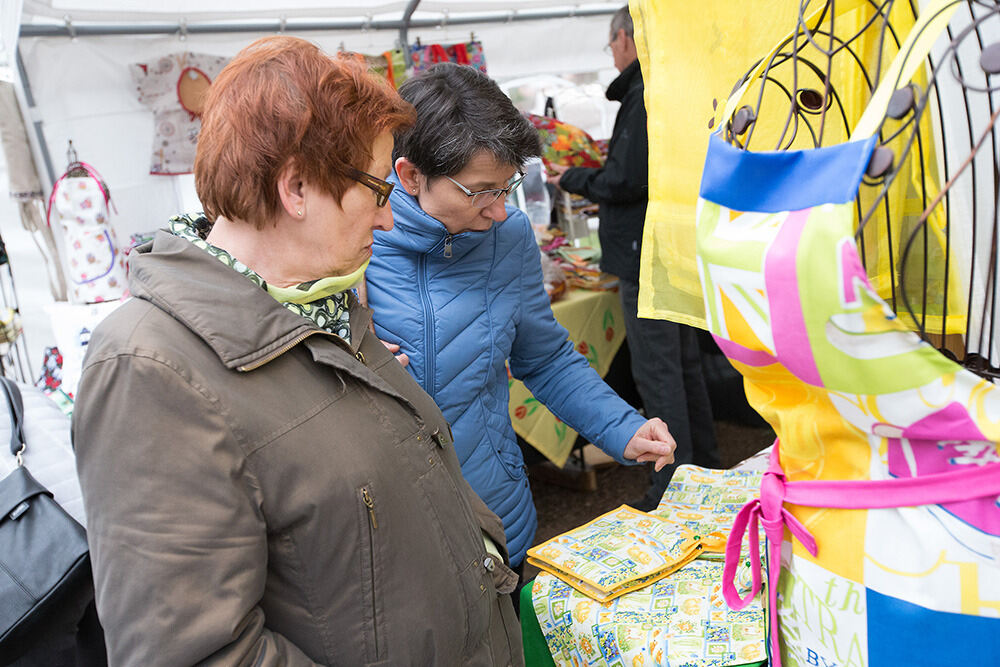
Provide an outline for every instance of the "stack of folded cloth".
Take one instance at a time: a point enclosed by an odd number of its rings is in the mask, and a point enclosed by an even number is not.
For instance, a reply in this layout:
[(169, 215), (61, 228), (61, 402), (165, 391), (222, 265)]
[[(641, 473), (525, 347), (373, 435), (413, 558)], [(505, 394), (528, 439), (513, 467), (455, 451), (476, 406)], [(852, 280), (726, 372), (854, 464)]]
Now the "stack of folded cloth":
[(716, 470), (687, 464), (678, 466), (659, 505), (651, 514), (671, 522), (682, 524), (689, 528), (699, 536), (704, 551), (698, 558), (724, 560), (726, 542), (734, 519), (744, 504), (759, 496), (762, 472), (749, 470)]
[(700, 536), (686, 526), (623, 505), (586, 524), (527, 550), (528, 562), (554, 575), (594, 600), (606, 602), (660, 580), (693, 560), (702, 549)]

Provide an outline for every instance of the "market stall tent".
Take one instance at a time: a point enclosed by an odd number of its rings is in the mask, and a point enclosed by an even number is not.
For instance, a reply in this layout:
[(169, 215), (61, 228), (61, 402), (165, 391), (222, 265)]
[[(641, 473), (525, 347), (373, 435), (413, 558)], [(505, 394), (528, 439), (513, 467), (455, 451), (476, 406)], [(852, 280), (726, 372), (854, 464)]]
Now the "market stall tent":
[[(129, 244), (131, 237), (163, 226), (170, 215), (200, 209), (191, 176), (150, 175), (150, 157), (154, 140), (154, 112), (139, 101), (128, 65), (153, 62), (172, 54), (189, 52), (229, 58), (257, 37), (284, 32), (311, 40), (329, 53), (341, 49), (374, 55), (416, 42), (445, 44), (469, 41), (472, 36), (483, 45), (489, 74), (501, 83), (551, 75), (602, 75), (588, 87), (600, 101), (604, 86), (615, 74), (610, 58), (601, 51), (608, 38), (608, 21), (623, 2), (539, 0), (405, 0), (384, 2), (353, 0), (294, 0), (286, 4), (268, 0), (178, 0), (167, 5), (138, 0), (4, 0), (0, 5), (0, 83), (10, 94), (11, 123), (4, 138), (5, 152), (12, 134), (19, 148), (0, 162), (8, 168), (12, 190), (37, 192), (32, 201), (23, 198), (3, 210), (3, 238), (8, 242), (18, 278), (18, 296), (30, 351), (30, 375), (35, 375), (44, 348), (56, 342), (62, 326), (53, 312), (68, 304), (50, 304), (67, 298), (66, 284), (57, 267), (65, 266), (67, 256), (60, 233), (48, 234), (43, 209), (54, 183), (67, 167), (67, 146), (71, 139), (78, 157), (96, 167), (109, 187), (117, 212), (110, 218), (120, 244)], [(584, 115), (608, 130), (615, 111), (589, 107)]]
[[(42, 182), (47, 190), (65, 167), (67, 142), (71, 139), (81, 159), (93, 164), (107, 181), (120, 214), (112, 220), (120, 238), (160, 227), (169, 215), (197, 206), (190, 178), (149, 175), (154, 116), (138, 99), (127, 65), (152, 62), (180, 51), (229, 57), (257, 37), (281, 31), (310, 39), (330, 53), (339, 49), (376, 54), (396, 47), (402, 39), (444, 44), (469, 41), (471, 32), (483, 45), (490, 75), (499, 80), (540, 73), (567, 73), (607, 69), (611, 63), (601, 49), (607, 39), (609, 17), (621, 4), (579, 1), (572, 5), (552, 0), (385, 2), (299, 0), (287, 6), (264, 0), (230, 2), (215, 0), (173, 2), (169, 11), (141, 0), (17, 0), (4, 3), (4, 44), (16, 44), (25, 111), (38, 129), (30, 136)], [(9, 10), (23, 3), (23, 14)]]

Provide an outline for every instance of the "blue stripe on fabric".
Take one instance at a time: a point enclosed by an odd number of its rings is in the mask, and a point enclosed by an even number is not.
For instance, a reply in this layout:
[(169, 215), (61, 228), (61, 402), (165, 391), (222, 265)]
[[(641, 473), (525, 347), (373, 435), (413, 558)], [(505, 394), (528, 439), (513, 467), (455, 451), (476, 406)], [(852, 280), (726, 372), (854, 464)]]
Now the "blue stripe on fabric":
[(804, 209), (827, 203), (847, 203), (854, 199), (876, 141), (876, 137), (822, 148), (798, 151), (752, 152), (735, 148), (713, 133), (710, 138), (700, 190), (701, 198), (733, 210), (771, 213)]
[[(867, 627), (869, 667), (897, 667), (902, 665), (983, 666), (1000, 664), (1000, 619), (937, 611), (866, 589)], [(838, 653), (844, 662), (849, 662), (846, 646)]]

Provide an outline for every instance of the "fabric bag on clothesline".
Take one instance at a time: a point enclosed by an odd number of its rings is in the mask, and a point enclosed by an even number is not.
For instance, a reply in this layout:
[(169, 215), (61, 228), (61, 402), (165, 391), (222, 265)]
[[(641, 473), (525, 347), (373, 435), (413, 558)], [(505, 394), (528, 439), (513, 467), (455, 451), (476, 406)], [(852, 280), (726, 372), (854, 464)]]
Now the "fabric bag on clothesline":
[[(775, 665), (1000, 665), (1000, 429), (1000, 389), (954, 364), (904, 326), (868, 281), (855, 244), (853, 202), (871, 156), (890, 95), (909, 81), (957, 3), (935, 0), (926, 7), (847, 143), (813, 150), (760, 153), (739, 150), (713, 134), (706, 158), (698, 205), (698, 260), (710, 333), (745, 380), (749, 402), (770, 422), (778, 436), (758, 499), (746, 504), (736, 517), (727, 547), (724, 594), (737, 610), (761, 589), (758, 524), (766, 533), (770, 660)], [(733, 584), (745, 531), (752, 560), (758, 563), (752, 593), (742, 598)], [(739, 94), (725, 107), (723, 128), (739, 102)]]
[(409, 76), (406, 70), (406, 59), (402, 49), (393, 49), (377, 55), (372, 55), (346, 51), (340, 51), (341, 56), (352, 57), (363, 63), (374, 73), (386, 79), (394, 88), (398, 88)]
[(425, 45), (418, 43), (410, 46), (410, 57), (413, 68), (413, 75), (418, 75), (428, 69), (435, 64), (442, 62), (450, 62), (475, 67), (483, 73), (487, 73), (486, 61), (481, 42), (474, 40), (464, 43), (459, 43), (445, 46), (441, 44), (429, 44)]
[(49, 225), (57, 223), (63, 235), (71, 302), (82, 304), (118, 300), (126, 294), (127, 286), (125, 261), (110, 221), (111, 195), (104, 181), (93, 167), (83, 162), (73, 162), (62, 176), (56, 181), (49, 199), (47, 215)]

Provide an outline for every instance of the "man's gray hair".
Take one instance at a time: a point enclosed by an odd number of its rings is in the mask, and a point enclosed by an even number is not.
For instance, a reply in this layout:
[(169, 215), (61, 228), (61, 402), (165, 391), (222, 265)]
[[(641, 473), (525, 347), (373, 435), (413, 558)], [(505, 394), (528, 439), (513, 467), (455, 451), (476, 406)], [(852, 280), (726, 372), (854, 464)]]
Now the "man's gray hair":
[(624, 29), (626, 36), (633, 39), (633, 22), (627, 5), (619, 9), (613, 16), (611, 23), (611, 36), (617, 35), (619, 29)]

